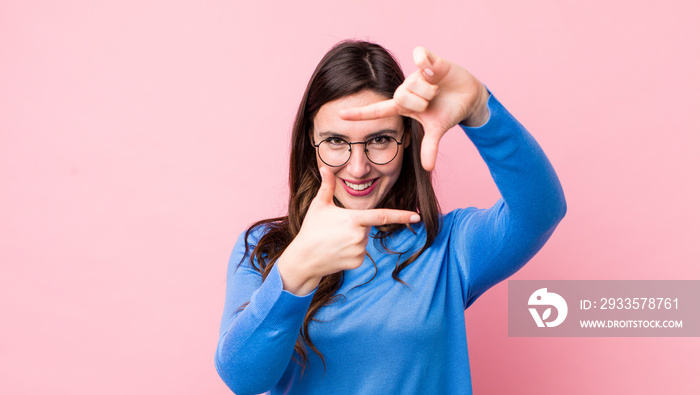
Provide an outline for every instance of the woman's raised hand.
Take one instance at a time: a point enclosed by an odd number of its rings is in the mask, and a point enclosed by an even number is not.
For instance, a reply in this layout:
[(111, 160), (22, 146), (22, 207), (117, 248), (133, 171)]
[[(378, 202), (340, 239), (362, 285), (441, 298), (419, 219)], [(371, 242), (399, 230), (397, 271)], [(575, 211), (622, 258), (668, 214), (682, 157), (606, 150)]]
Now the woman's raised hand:
[(299, 233), (277, 262), (278, 267), (285, 289), (298, 295), (305, 295), (314, 290), (323, 276), (343, 270), (355, 269), (363, 263), (370, 227), (391, 224), (403, 224), (419, 222), (420, 218), (416, 212), (388, 209), (353, 210), (337, 207), (333, 201), (336, 179), (332, 171), (326, 167), (320, 167), (322, 183), (316, 196), (310, 205)]
[(407, 77), (403, 84), (398, 87), (392, 99), (372, 104), (364, 107), (344, 110), (340, 113), (341, 118), (348, 120), (366, 120), (398, 115), (409, 116), (420, 122), (424, 126), (425, 134), (422, 142), (421, 161), (424, 168), (429, 171), (434, 169), (440, 139), (451, 128), (461, 122), (468, 126), (479, 126), (486, 122), (489, 117), (487, 103), (489, 94), (485, 87), (473, 75), (463, 68), (433, 54), (423, 47), (416, 47), (413, 53), (414, 61), (418, 69)]

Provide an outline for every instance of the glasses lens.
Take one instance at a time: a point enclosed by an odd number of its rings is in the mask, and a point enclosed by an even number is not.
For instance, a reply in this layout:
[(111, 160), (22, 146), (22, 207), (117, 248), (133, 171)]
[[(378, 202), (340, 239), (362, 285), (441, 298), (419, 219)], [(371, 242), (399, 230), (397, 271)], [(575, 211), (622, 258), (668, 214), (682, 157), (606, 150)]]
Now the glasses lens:
[(366, 144), (367, 149), (366, 153), (369, 160), (376, 164), (385, 164), (391, 162), (398, 152), (398, 143), (394, 138), (387, 136), (379, 136), (370, 140)]
[(323, 162), (330, 166), (341, 166), (347, 162), (351, 154), (349, 143), (341, 139), (328, 139), (320, 143), (319, 148), (319, 156)]

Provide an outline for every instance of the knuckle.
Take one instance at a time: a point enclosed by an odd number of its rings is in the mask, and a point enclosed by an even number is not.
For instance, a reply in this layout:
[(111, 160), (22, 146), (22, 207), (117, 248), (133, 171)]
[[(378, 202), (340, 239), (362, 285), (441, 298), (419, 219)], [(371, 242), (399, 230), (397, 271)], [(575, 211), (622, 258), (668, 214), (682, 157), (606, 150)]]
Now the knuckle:
[(422, 112), (426, 110), (428, 108), (429, 102), (425, 100), (422, 100), (416, 103), (417, 108), (416, 111), (417, 112)]
[(365, 248), (358, 248), (358, 249), (355, 255), (355, 259), (361, 263), (363, 261), (366, 254), (366, 252)]
[(437, 96), (439, 90), (439, 86), (437, 85), (432, 85), (431, 83), (430, 88), (431, 98), (433, 98)]
[(414, 112), (422, 112), (426, 110), (428, 106), (428, 101), (422, 98), (414, 97), (413, 96), (412, 100), (405, 102), (407, 103), (403, 106), (407, 109)]
[(358, 268), (362, 265), (363, 259), (363, 257), (359, 257), (356, 259), (351, 260), (350, 264), (348, 265), (350, 269), (354, 269)]
[(405, 82), (404, 84), (400, 85), (396, 90), (393, 97), (395, 101), (398, 101), (401, 97), (401, 99), (405, 98), (405, 97), (408, 92), (408, 89)]
[(406, 84), (405, 83), (406, 93), (414, 93), (416, 90), (418, 85), (414, 82), (410, 82)]
[(351, 240), (352, 244), (357, 246), (358, 245), (365, 245), (366, 243), (366, 235), (362, 232), (356, 232), (352, 235)]
[(388, 224), (390, 219), (388, 213), (385, 211), (381, 211), (379, 214), (379, 221), (381, 225), (385, 225)]
[(407, 107), (408, 99), (408, 95), (406, 92), (402, 91), (400, 92), (397, 88), (397, 90), (394, 95), (394, 100), (399, 106), (403, 107)]
[(416, 74), (412, 74), (405, 82), (404, 84), (407, 90), (411, 91), (415, 91), (417, 89), (419, 80), (413, 76)]

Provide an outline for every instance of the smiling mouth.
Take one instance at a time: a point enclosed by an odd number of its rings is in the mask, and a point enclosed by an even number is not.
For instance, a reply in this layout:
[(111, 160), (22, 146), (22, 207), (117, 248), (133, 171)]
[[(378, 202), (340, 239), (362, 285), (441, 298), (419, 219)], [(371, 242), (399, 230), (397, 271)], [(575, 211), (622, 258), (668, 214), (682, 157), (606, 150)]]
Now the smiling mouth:
[(361, 191), (365, 190), (371, 186), (376, 180), (377, 179), (374, 179), (367, 182), (359, 184), (352, 183), (346, 180), (342, 180), (349, 188), (351, 188), (356, 191)]

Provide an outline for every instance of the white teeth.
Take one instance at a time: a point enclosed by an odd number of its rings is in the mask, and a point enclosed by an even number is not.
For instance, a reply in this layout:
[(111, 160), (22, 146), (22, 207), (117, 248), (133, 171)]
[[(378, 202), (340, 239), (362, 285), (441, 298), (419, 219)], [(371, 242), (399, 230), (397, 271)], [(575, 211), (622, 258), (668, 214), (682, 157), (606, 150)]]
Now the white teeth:
[(357, 191), (361, 191), (366, 189), (367, 188), (372, 185), (373, 181), (370, 181), (366, 183), (360, 184), (354, 184), (347, 181), (343, 180), (347, 186)]

